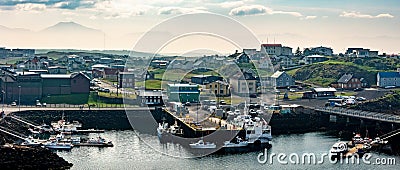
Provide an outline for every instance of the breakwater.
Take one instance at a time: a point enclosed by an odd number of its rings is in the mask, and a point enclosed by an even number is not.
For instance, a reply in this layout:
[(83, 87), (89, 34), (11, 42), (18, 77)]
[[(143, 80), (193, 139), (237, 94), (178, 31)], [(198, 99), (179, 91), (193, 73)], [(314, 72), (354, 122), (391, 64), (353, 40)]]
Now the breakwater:
[[(322, 112), (318, 112), (305, 108), (301, 108), (290, 114), (275, 114), (271, 116), (270, 124), (272, 127), (272, 134), (276, 135), (292, 133), (302, 133), (320, 131), (328, 132), (329, 134), (337, 136), (344, 140), (350, 140), (354, 133), (361, 133), (364, 137), (367, 133), (371, 138), (382, 135), (396, 129), (400, 128), (400, 125), (396, 124), (375, 121), (373, 120), (365, 120), (358, 118), (335, 115), (330, 115)], [(158, 122), (151, 124), (150, 128), (146, 129), (148, 134), (156, 134), (157, 123), (163, 122), (163, 119), (170, 124), (174, 124), (175, 120), (175, 117), (162, 110), (161, 108), (151, 110), (151, 118), (147, 117), (143, 118), (142, 115), (149, 115), (147, 110), (140, 111), (140, 110), (133, 111), (128, 114), (123, 110), (79, 110), (51, 111), (26, 111), (14, 113), (15, 115), (20, 116), (39, 124), (43, 122), (47, 123), (61, 119), (62, 113), (64, 113), (66, 119), (71, 121), (73, 120), (77, 120), (83, 123), (83, 128), (88, 129), (92, 128), (96, 129), (115, 130), (130, 130), (132, 127), (129, 120), (140, 120), (135, 122), (142, 123), (152, 121), (154, 121), (149, 119), (153, 119)], [(190, 128), (183, 125), (184, 134), (190, 134), (186, 137), (195, 137), (204, 136), (212, 132), (210, 131), (199, 131), (197, 132)], [(399, 137), (395, 137), (389, 140), (395, 153), (400, 153), (399, 141)], [(178, 125), (182, 125), (182, 123), (178, 121)]]

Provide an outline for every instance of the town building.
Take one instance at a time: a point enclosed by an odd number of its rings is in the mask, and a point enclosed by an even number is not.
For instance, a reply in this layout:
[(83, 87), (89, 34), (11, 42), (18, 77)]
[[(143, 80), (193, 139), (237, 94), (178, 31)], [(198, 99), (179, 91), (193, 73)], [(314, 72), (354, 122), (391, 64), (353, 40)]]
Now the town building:
[(171, 102), (179, 102), (184, 103), (188, 102), (195, 103), (199, 102), (200, 92), (198, 85), (186, 84), (168, 84), (167, 87), (167, 91), (168, 101)]
[(348, 48), (345, 53), (347, 56), (354, 57), (361, 57), (359, 58), (368, 57), (378, 57), (378, 51), (371, 51), (370, 49), (358, 48)]
[(51, 66), (53, 67), (48, 67), (48, 73), (51, 74), (67, 74), (67, 68), (62, 66)]
[(284, 88), (289, 87), (296, 84), (292, 76), (283, 71), (278, 71), (271, 75), (271, 80), (274, 87), (279, 88)]
[(232, 92), (238, 95), (245, 96), (245, 95), (249, 95), (257, 93), (257, 80), (255, 76), (252, 75), (254, 74), (247, 72), (240, 72), (234, 75), (230, 79), (231, 88)]
[(351, 89), (360, 88), (362, 87), (362, 83), (359, 78), (354, 77), (353, 74), (344, 74), (338, 79), (337, 83), (336, 88), (345, 89)]
[(314, 88), (310, 91), (307, 91), (303, 93), (303, 97), (302, 98), (310, 99), (315, 98), (328, 98), (335, 97), (335, 92), (338, 91), (334, 88), (328, 87), (330, 88)]
[(6, 49), (5, 47), (1, 47), (0, 50), (0, 58), (15, 57), (34, 57), (35, 55), (35, 50), (33, 49)]
[(398, 69), (397, 72), (379, 72), (377, 75), (377, 86), (380, 87), (384, 87), (391, 86), (400, 87), (400, 69)]
[(331, 56), (333, 55), (333, 51), (332, 48), (328, 47), (327, 47), (319, 46), (321, 47), (316, 47), (308, 48), (304, 49), (303, 54), (304, 56), (317, 55), (327, 56)]
[(153, 106), (160, 106), (164, 105), (163, 99), (163, 95), (161, 90), (152, 90), (154, 91), (148, 90), (140, 90), (138, 96), (138, 100), (140, 100), (142, 105)]
[(303, 63), (307, 64), (311, 64), (321, 62), (326, 61), (329, 59), (325, 56), (319, 55), (311, 55), (309, 56), (305, 56), (302, 60)]
[(124, 72), (124, 71), (123, 67), (122, 69), (120, 68), (104, 68), (104, 73), (103, 78), (111, 81), (117, 81), (117, 78), (119, 77), (117, 77), (119, 72)]
[(226, 96), (230, 96), (231, 95), (230, 90), (229, 83), (224, 81), (217, 80), (217, 81), (210, 83), (206, 84), (205, 86), (208, 91), (218, 97)]
[(198, 75), (191, 77), (191, 82), (195, 84), (199, 84), (202, 85), (214, 82), (219, 80), (222, 81), (223, 79), (223, 77), (211, 75)]
[(118, 84), (120, 88), (135, 88), (135, 74), (131, 72), (120, 72), (119, 75), (119, 84)]
[(291, 47), (283, 46), (281, 45), (283, 44), (262, 44), (261, 47), (261, 52), (266, 53), (269, 55), (282, 56), (289, 56), (293, 55)]
[(0, 85), (1, 89), (5, 92), (5, 102), (10, 103), (13, 101), (18, 101), (20, 97), (21, 104), (33, 104), (37, 100), (41, 100), (42, 98), (58, 95), (84, 94), (89, 95), (90, 79), (86, 75), (82, 73), (66, 74), (41, 74), (30, 72), (18, 72), (15, 74), (5, 74), (1, 77), (0, 81)]
[(151, 60), (150, 66), (154, 67), (155, 68), (167, 68), (169, 61), (163, 60), (153, 60), (152, 62)]

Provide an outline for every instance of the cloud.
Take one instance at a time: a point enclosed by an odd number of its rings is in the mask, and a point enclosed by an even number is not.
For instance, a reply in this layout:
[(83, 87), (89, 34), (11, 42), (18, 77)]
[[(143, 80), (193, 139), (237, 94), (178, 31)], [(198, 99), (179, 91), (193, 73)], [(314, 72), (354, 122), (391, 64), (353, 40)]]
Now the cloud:
[(177, 14), (194, 13), (199, 13), (208, 12), (203, 8), (191, 8), (175, 7), (163, 7), (158, 10), (158, 15), (166, 15)]
[(15, 9), (20, 9), (22, 5), (23, 6), (34, 6), (41, 7), (45, 6), (47, 8), (45, 9), (51, 8), (70, 9), (72, 10), (78, 8), (88, 8), (93, 7), (95, 3), (100, 2), (100, 0), (0, 0), (0, 6), (3, 7), (12, 7)]
[(225, 8), (231, 8), (238, 7), (244, 5), (244, 2), (242, 1), (234, 1), (230, 2), (223, 2), (218, 4), (220, 7)]
[(394, 16), (390, 14), (386, 13), (379, 14), (374, 16), (372, 15), (367, 14), (363, 14), (359, 12), (351, 11), (353, 12), (348, 12), (344, 11), (340, 16), (340, 17), (353, 18), (365, 18), (369, 19), (380, 18), (394, 18)]
[(298, 12), (286, 11), (276, 11), (270, 8), (260, 5), (246, 5), (248, 6), (243, 6), (232, 9), (229, 13), (229, 15), (236, 16), (256, 15), (263, 15), (267, 14), (271, 15), (278, 14), (290, 15), (292, 16), (299, 17), (303, 16), (302, 14)]
[(238, 16), (255, 15), (263, 15), (268, 13), (272, 13), (273, 12), (272, 9), (266, 7), (261, 5), (246, 5), (248, 6), (243, 6), (232, 9), (229, 13), (229, 15), (234, 16)]
[(303, 16), (301, 13), (297, 12), (293, 12), (279, 11), (272, 11), (271, 15), (272, 14), (284, 14), (291, 15), (296, 17), (300, 17)]
[(17, 4), (15, 7), (16, 10), (23, 11), (42, 11), (46, 9), (46, 5), (42, 4), (26, 3), (24, 4)]
[(308, 20), (316, 19), (318, 17), (316, 16), (307, 16), (303, 19)]

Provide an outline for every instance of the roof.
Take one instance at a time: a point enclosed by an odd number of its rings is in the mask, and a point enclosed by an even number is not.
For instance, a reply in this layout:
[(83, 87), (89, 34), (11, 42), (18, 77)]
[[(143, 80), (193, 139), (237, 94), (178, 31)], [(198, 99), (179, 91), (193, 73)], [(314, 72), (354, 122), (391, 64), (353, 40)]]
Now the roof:
[(81, 75), (85, 77), (86, 79), (90, 80), (90, 79), (87, 74), (86, 74), (82, 72), (78, 72), (80, 73), (75, 73), (70, 76), (73, 78), (74, 78), (79, 75)]
[(51, 78), (64, 79), (71, 78), (71, 75), (69, 74), (41, 74), (41, 78)]
[(330, 88), (314, 88), (314, 91), (317, 92), (336, 92), (336, 89), (334, 88), (328, 87)]
[(307, 56), (305, 57), (312, 58), (326, 58), (326, 56), (318, 55), (309, 55), (311, 56)]
[(282, 47), (282, 45), (280, 44), (262, 44), (262, 46), (267, 47)]
[(198, 85), (188, 84), (168, 84), (168, 86), (173, 87), (198, 87)]
[(270, 76), (273, 78), (278, 78), (285, 72), (277, 71), (272, 75)]
[(157, 91), (145, 90), (141, 90), (143, 91), (139, 91), (139, 96), (162, 96), (162, 91), (159, 91), (155, 90)]
[(93, 65), (92, 68), (107, 68), (108, 66), (100, 64), (95, 64), (97, 65)]
[(380, 78), (400, 78), (400, 73), (398, 72), (379, 72), (378, 74)]
[(341, 83), (348, 83), (353, 77), (353, 75), (351, 74), (345, 74), (336, 82)]
[(211, 77), (213, 75), (197, 75), (192, 77), (196, 78), (202, 78)]
[(217, 81), (209, 83), (208, 84), (216, 83), (224, 85), (229, 85), (229, 83), (225, 81), (223, 81), (217, 80)]
[(119, 74), (130, 75), (134, 75), (134, 73), (132, 72), (119, 72)]

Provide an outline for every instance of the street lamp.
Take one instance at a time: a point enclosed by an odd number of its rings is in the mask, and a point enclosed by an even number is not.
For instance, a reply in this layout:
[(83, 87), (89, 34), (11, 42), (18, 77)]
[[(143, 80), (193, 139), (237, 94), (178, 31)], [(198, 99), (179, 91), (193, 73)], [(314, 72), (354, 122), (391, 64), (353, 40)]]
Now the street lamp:
[(21, 90), (21, 86), (18, 86), (19, 90), (19, 96), (18, 94), (19, 98), (18, 96), (18, 101), (19, 105), (18, 103), (19, 107), (19, 112), (20, 110), (20, 100)]
[(5, 98), (5, 92), (6, 91), (2, 90), (2, 97), (3, 95), (2, 103), (3, 101), (2, 108), (2, 112), (4, 112), (4, 104), (5, 100), (4, 102)]

